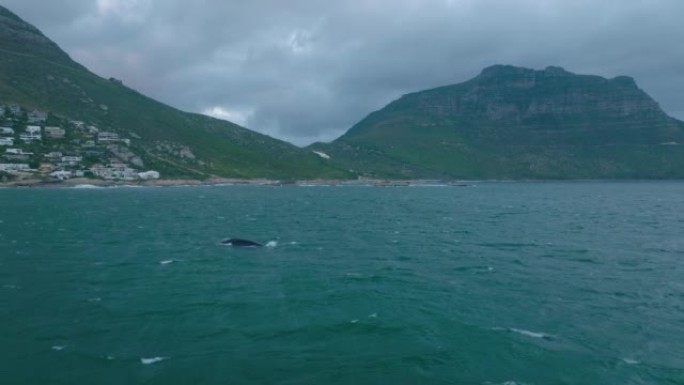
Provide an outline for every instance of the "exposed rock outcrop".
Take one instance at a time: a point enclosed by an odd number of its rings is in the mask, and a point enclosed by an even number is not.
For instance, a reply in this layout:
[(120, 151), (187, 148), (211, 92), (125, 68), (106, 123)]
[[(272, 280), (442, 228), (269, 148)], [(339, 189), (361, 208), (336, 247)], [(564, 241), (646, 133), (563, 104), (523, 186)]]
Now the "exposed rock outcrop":
[(577, 75), (558, 67), (549, 67), (539, 70), (503, 65), (496, 65), (484, 69), (480, 75), (463, 83), (407, 94), (363, 119), (340, 138), (328, 145), (316, 144), (311, 149), (325, 152), (352, 169), (365, 171), (370, 176), (408, 177), (521, 178), (659, 178), (684, 177), (684, 124), (668, 116), (651, 97), (638, 87), (634, 79), (624, 76), (607, 79), (599, 76)]

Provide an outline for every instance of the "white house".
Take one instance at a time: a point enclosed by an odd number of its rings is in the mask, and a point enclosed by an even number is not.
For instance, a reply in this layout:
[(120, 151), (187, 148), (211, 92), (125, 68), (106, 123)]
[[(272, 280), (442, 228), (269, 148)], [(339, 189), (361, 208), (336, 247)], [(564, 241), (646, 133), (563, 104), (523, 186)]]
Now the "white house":
[(117, 133), (102, 131), (103, 132), (99, 132), (97, 136), (98, 142), (108, 142), (119, 141), (119, 136)]
[(8, 148), (10, 149), (6, 149), (6, 153), (2, 156), (6, 159), (16, 161), (28, 161), (30, 156), (34, 154), (30, 153), (26, 153), (21, 150), (22, 149)]
[(60, 128), (60, 127), (47, 126), (46, 128), (45, 126), (45, 132), (46, 136), (52, 138), (56, 139), (63, 138), (65, 135), (65, 130)]
[(6, 155), (7, 154), (20, 155), (33, 155), (33, 153), (29, 153), (25, 152), (21, 149), (15, 148), (9, 148), (5, 150)]
[(0, 163), (0, 171), (21, 171), (28, 170), (30, 169), (28, 164), (22, 163)]
[(133, 180), (137, 179), (138, 175), (135, 169), (129, 168), (122, 164), (113, 164), (109, 167), (105, 167), (101, 165), (95, 165), (89, 169), (94, 175), (100, 177), (104, 179), (112, 179)]
[(159, 172), (150, 170), (151, 171), (149, 171), (138, 173), (138, 177), (141, 179), (146, 180), (154, 179), (158, 179), (160, 178), (160, 174)]
[(38, 126), (27, 126), (25, 133), (20, 134), (20, 139), (24, 141), (29, 142), (35, 140), (42, 140), (41, 133), (41, 128)]
[(51, 174), (49, 175), (60, 180), (62, 180), (69, 179), (72, 175), (73, 174), (69, 171), (60, 170), (49, 173)]
[(28, 127), (27, 125), (25, 132), (29, 134), (40, 134), (41, 132), (41, 128), (40, 126), (30, 125)]
[(61, 162), (72, 166), (78, 164), (82, 161), (82, 157), (80, 156), (62, 156), (61, 161)]
[(20, 134), (20, 140), (27, 142), (29, 142), (37, 140), (42, 140), (42, 138), (40, 134), (30, 134), (22, 133), (24, 134)]

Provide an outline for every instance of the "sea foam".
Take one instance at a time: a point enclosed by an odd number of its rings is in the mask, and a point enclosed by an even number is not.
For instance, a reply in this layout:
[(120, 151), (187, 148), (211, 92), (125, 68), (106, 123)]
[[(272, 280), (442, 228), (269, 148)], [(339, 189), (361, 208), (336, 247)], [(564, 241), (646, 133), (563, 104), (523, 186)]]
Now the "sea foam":
[(535, 338), (546, 339), (550, 339), (551, 337), (550, 335), (543, 333), (539, 332), (535, 332), (526, 330), (513, 328), (509, 328), (508, 330), (512, 332), (520, 334), (528, 337)]
[(168, 359), (168, 357), (153, 357), (151, 358), (142, 358), (140, 359), (142, 364), (147, 365), (153, 364), (164, 360)]
[(277, 241), (270, 241), (268, 242), (267, 242), (265, 246), (271, 248), (277, 247), (278, 243)]
[(543, 339), (552, 339), (553, 337), (552, 335), (540, 332), (535, 332), (522, 329), (512, 328), (497, 327), (488, 328), (489, 330), (500, 331), (505, 331), (519, 334), (527, 337)]

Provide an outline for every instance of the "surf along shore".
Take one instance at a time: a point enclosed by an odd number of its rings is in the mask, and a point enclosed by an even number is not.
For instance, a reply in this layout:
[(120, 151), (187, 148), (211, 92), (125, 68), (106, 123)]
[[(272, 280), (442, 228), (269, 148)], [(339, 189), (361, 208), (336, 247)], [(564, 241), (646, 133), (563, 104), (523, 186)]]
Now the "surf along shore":
[(165, 179), (128, 181), (120, 180), (108, 180), (84, 178), (72, 178), (63, 180), (22, 179), (0, 182), (0, 187), (9, 188), (66, 188), (83, 186), (106, 187), (157, 187), (190, 186), (235, 185), (282, 186), (316, 186), (367, 185), (381, 187), (424, 185), (434, 184), (436, 185), (469, 186), (471, 182), (452, 180), (448, 181), (438, 180), (398, 180), (376, 179), (334, 180), (325, 180), (321, 179), (311, 180), (286, 180), (252, 179), (211, 178), (202, 180), (188, 179)]

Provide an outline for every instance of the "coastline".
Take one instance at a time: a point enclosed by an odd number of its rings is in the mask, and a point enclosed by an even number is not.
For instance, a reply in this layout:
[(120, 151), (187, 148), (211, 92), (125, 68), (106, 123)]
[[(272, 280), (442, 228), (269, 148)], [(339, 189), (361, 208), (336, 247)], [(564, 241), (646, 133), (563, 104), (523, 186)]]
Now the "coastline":
[(392, 179), (364, 179), (334, 180), (322, 179), (300, 180), (253, 179), (213, 178), (203, 180), (189, 179), (166, 179), (129, 181), (80, 178), (73, 178), (64, 180), (23, 179), (4, 182), (0, 182), (0, 188), (36, 188), (40, 189), (89, 187), (102, 188), (133, 187), (168, 187), (191, 186), (261, 186), (280, 187), (297, 186), (304, 187), (327, 186), (355, 186), (388, 187), (433, 186), (466, 187), (472, 187), (480, 183), (543, 183), (564, 182), (568, 183), (579, 182), (617, 182), (684, 182), (684, 180), (674, 179), (569, 179), (552, 180), (532, 179), (508, 180), (453, 180), (419, 179), (404, 180)]
[(79, 178), (74, 178), (63, 180), (23, 179), (5, 182), (0, 182), (0, 188), (71, 188), (83, 186), (90, 187), (163, 187), (186, 186), (210, 186), (233, 185), (268, 186), (280, 187), (285, 186), (359, 186), (392, 187), (419, 185), (438, 185), (464, 187), (472, 186), (473, 181), (453, 180), (400, 180), (378, 179), (342, 180), (329, 180), (323, 179), (299, 180), (251, 179), (211, 178), (206, 180), (184, 179), (165, 179), (132, 181)]
[(37, 188), (41, 189), (62, 188), (85, 188), (89, 187), (100, 188), (133, 187), (168, 187), (191, 186), (261, 186), (280, 187), (297, 186), (304, 187), (327, 186), (356, 186), (389, 187), (430, 186), (466, 187), (471, 187), (481, 183), (544, 183), (563, 182), (568, 183), (581, 182), (617, 182), (684, 182), (680, 179), (479, 179), (475, 180), (465, 179), (329, 179), (315, 179), (287, 180), (261, 178), (257, 179), (244, 179), (228, 178), (190, 179), (119, 180), (113, 180), (82, 178), (74, 178), (62, 180), (53, 180), (26, 178), (9, 181), (0, 181), (0, 188)]

